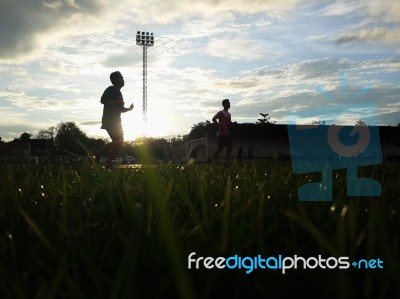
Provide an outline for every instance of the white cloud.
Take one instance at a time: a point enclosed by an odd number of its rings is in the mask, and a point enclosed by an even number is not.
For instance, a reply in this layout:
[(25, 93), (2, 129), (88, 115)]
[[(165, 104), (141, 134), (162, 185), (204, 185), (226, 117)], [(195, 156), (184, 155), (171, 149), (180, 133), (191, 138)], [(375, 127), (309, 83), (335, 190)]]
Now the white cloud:
[(2, 1), (0, 5), (0, 35), (2, 42), (0, 48), (0, 61), (10, 63), (20, 63), (35, 57), (45, 49), (48, 45), (69, 35), (77, 35), (89, 32), (100, 31), (107, 27), (108, 23), (101, 17), (107, 1), (87, 0), (49, 1), (33, 1), (15, 0), (13, 1)]
[(24, 91), (13, 88), (7, 88), (7, 89), (0, 91), (0, 99), (1, 99), (10, 106), (16, 107), (22, 109), (25, 111), (60, 111), (72, 108), (76, 101), (71, 100), (59, 100), (52, 98), (40, 96), (34, 96), (26, 94)]
[(248, 60), (246, 61), (256, 60), (264, 56), (265, 52), (263, 47), (259, 41), (253, 40), (244, 36), (234, 36), (236, 37), (215, 38), (210, 41), (206, 47), (206, 53), (207, 53), (215, 57), (223, 58), (229, 60)]
[(180, 20), (188, 20), (192, 18), (202, 18), (213, 19), (219, 22), (233, 21), (236, 15), (246, 15), (258, 13), (264, 13), (272, 15), (284, 13), (293, 10), (298, 4), (300, 0), (289, 0), (284, 2), (277, 0), (270, 1), (256, 0), (249, 5), (248, 1), (240, 0), (229, 1), (223, 0), (194, 1), (188, 0), (157, 0), (149, 2), (134, 0), (122, 0), (117, 3), (110, 0), (73, 0), (63, 1), (59, 0), (35, 1), (13, 0), (0, 3), (0, 35), (2, 42), (0, 46), (0, 61), (9, 63), (24, 62), (37, 56), (52, 43), (63, 40), (67, 37), (118, 29), (123, 27), (126, 21), (134, 21), (138, 24), (170, 24)]
[(242, 32), (246, 32), (250, 30), (255, 30), (266, 31), (272, 25), (272, 21), (263, 17), (261, 17), (255, 20), (251, 20), (251, 22), (239, 22), (233, 14), (230, 18), (205, 18), (201, 19), (189, 20), (183, 23), (182, 34), (185, 38), (192, 38), (209, 37), (214, 36), (220, 34), (238, 34)]
[(350, 32), (342, 33), (340, 37), (336, 40), (336, 44), (354, 43), (361, 42), (375, 41), (379, 42), (388, 43), (400, 43), (400, 29), (396, 29), (377, 27), (375, 28), (369, 28), (360, 30), (356, 32)]
[(400, 21), (400, 2), (397, 0), (388, 0), (384, 1), (378, 0), (355, 0), (351, 1), (343, 0), (337, 0), (323, 9), (322, 15), (330, 17), (341, 17), (345, 22), (353, 18), (358, 21), (353, 23), (344, 30), (337, 31), (339, 36), (334, 38), (336, 45), (340, 45), (348, 43), (362, 43), (367, 42), (390, 43), (400, 43), (400, 31), (397, 25)]
[(372, 18), (384, 22), (396, 22), (400, 21), (400, 2), (397, 0), (355, 0), (351, 1), (345, 0), (335, 0), (332, 4), (327, 6), (323, 11), (322, 15), (329, 16), (346, 16), (354, 14), (361, 15), (367, 18)]
[(131, 13), (143, 24), (155, 23), (166, 24), (184, 20), (203, 17), (223, 20), (232, 19), (232, 14), (245, 15), (259, 13), (278, 15), (292, 11), (302, 1), (298, 0), (289, 0), (285, 1), (275, 0), (254, 0), (250, 3), (245, 0), (206, 0), (202, 1), (182, 0), (158, 0), (149, 2), (135, 2), (135, 9)]
[(13, 97), (25, 96), (25, 93), (22, 91), (15, 89), (11, 87), (8, 88), (4, 90), (0, 90), (0, 98)]
[(367, 13), (371, 16), (376, 17), (386, 22), (399, 22), (400, 20), (400, 2), (397, 0), (387, 0), (383, 1), (379, 0), (375, 0), (371, 1), (372, 0), (368, 1), (362, 1), (366, 7), (366, 9)]

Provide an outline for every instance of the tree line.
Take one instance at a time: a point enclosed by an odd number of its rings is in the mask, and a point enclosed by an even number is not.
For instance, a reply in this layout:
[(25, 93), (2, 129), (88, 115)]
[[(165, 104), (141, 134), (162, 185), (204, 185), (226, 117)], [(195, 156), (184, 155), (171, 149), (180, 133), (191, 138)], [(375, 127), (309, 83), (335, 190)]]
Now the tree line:
[[(73, 122), (61, 122), (55, 126), (52, 126), (46, 129), (41, 130), (35, 135), (25, 132), (21, 134), (19, 138), (15, 138), (12, 142), (29, 142), (32, 138), (48, 140), (50, 145), (49, 151), (51, 155), (57, 156), (66, 155), (89, 155), (96, 149), (107, 143), (108, 139), (95, 138), (89, 137)], [(189, 133), (185, 135), (179, 135), (170, 139), (146, 137), (140, 137), (133, 141), (125, 141), (120, 151), (120, 156), (137, 156), (138, 152), (145, 152), (153, 158), (164, 159), (164, 146), (178, 146), (185, 143), (186, 141), (201, 138), (206, 136), (210, 139), (216, 139), (217, 125), (207, 120), (206, 121), (193, 124)], [(268, 136), (277, 136), (272, 138), (284, 137), (285, 133), (275, 123), (270, 121), (268, 114), (259, 113), (262, 117), (257, 123), (238, 124), (234, 125), (233, 134), (240, 139), (268, 139)], [(356, 125), (367, 125), (359, 120)], [(325, 125), (325, 123), (317, 123), (320, 125)], [(144, 147), (147, 150), (143, 151)]]
[[(32, 139), (39, 139), (48, 141), (48, 154), (54, 156), (61, 156), (68, 155), (85, 156), (90, 155), (97, 149), (109, 142), (107, 139), (95, 138), (89, 137), (80, 129), (78, 125), (73, 122), (61, 122), (55, 126), (52, 126), (46, 129), (41, 130), (36, 134), (34, 135), (27, 132), (22, 133), (19, 138), (15, 138), (12, 142), (32, 142)], [(144, 146), (148, 155), (154, 158), (163, 159), (164, 153), (164, 146), (170, 143), (166, 139), (162, 138), (140, 137), (133, 141), (125, 141), (120, 151), (120, 156), (136, 156), (139, 151), (143, 152)]]

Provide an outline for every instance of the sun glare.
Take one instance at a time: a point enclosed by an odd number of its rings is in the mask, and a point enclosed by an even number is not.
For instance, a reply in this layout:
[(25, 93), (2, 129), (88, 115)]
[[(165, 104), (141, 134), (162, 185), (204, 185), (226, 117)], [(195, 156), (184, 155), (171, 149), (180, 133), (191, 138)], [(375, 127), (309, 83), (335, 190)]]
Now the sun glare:
[(127, 117), (122, 120), (122, 124), (124, 131), (125, 141), (131, 141), (139, 137), (147, 136), (148, 137), (163, 137), (166, 133), (165, 128), (161, 126), (155, 121), (148, 119), (147, 125), (145, 124), (142, 117)]
[(135, 139), (138, 137), (143, 136), (143, 131), (144, 125), (142, 119), (132, 118), (126, 118), (122, 120), (122, 124), (124, 132), (125, 139), (126, 141), (130, 141)]

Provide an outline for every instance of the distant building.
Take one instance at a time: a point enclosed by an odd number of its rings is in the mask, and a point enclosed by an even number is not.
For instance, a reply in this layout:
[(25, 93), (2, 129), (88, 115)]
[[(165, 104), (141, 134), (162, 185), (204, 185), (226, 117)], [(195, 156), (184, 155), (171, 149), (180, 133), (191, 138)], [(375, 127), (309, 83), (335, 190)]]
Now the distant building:
[(31, 151), (31, 155), (34, 156), (50, 156), (54, 147), (54, 143), (52, 139), (30, 139), (29, 144), (30, 142)]
[[(284, 160), (290, 159), (291, 154), (288, 133), (288, 125), (272, 124), (251, 124), (245, 123), (235, 125), (233, 129), (233, 153), (236, 153), (240, 146), (247, 148), (251, 146), (254, 159), (268, 159), (274, 157)], [(167, 161), (173, 161), (180, 162), (184, 160), (193, 159), (200, 162), (209, 160), (217, 145), (217, 127), (209, 124), (204, 131), (204, 136), (197, 136), (178, 147), (173, 148), (169, 146), (165, 151), (165, 157)], [(383, 159), (400, 159), (400, 131), (400, 127), (380, 126), (379, 130), (381, 149)], [(249, 158), (246, 150), (242, 158), (245, 159)], [(300, 129), (305, 126), (299, 125)]]
[(11, 142), (8, 143), (0, 142), (0, 159), (2, 160), (6, 160), (11, 161), (9, 160), (18, 161), (30, 161), (31, 151), (29, 142), (17, 142), (19, 143)]
[(51, 139), (30, 139), (27, 141), (15, 140), (7, 143), (0, 141), (0, 159), (6, 161), (26, 162), (31, 160), (31, 157), (47, 157), (51, 155), (54, 144)]

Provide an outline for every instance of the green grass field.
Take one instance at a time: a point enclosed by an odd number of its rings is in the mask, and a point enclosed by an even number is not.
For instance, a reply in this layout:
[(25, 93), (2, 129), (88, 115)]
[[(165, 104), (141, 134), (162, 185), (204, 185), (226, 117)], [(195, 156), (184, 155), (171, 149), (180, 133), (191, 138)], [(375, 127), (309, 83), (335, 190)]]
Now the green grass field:
[[(318, 181), (319, 175), (293, 175), (289, 164), (277, 161), (260, 164), (224, 167), (216, 165), (170, 165), (124, 169), (104, 169), (93, 163), (75, 167), (59, 166), (0, 166), (1, 187), (0, 194), (0, 298), (253, 298), (286, 298), (290, 296), (322, 298), (400, 298), (400, 266), (399, 257), (400, 217), (399, 162), (388, 162), (372, 167), (362, 168), (360, 175), (377, 179), (382, 185), (382, 196), (373, 198), (346, 197), (346, 172), (342, 170), (334, 173), (334, 200), (330, 202), (298, 202), (297, 187), (310, 180)], [(244, 269), (188, 269), (188, 255), (195, 251), (197, 256), (226, 257), (237, 254), (244, 256), (318, 256), (331, 257), (348, 256), (349, 260), (379, 258), (384, 262), (384, 269), (292, 269), (283, 274), (278, 270), (256, 269), (248, 275)]]

